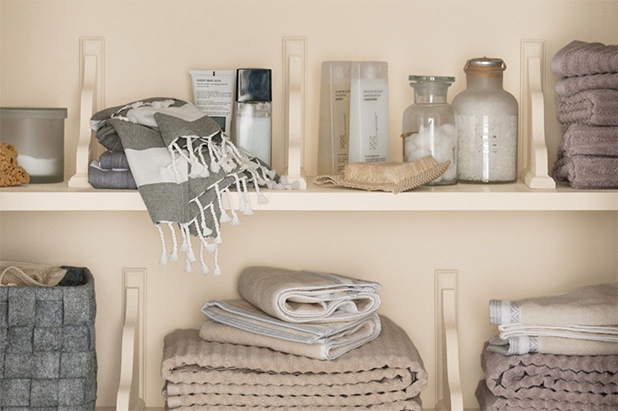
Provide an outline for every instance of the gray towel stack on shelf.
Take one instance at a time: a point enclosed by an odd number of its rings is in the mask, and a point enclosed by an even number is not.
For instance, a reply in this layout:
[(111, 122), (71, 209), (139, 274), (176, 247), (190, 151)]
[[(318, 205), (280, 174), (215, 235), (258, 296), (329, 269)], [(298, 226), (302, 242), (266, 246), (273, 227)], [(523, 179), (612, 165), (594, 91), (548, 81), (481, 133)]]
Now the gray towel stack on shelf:
[(427, 376), (416, 348), (404, 331), (390, 320), (375, 313), (381, 302), (376, 291), (381, 288), (379, 284), (330, 274), (263, 267), (247, 268), (240, 276), (238, 287), (242, 300), (210, 301), (201, 308), (208, 319), (199, 330), (178, 330), (166, 337), (162, 373), (166, 383), (164, 394), (168, 408), (176, 411), (239, 410), (294, 409), (333, 410), (353, 408), (357, 410), (421, 410), (419, 394), (427, 386)]
[(556, 98), (558, 120), (563, 124), (564, 136), (552, 174), (557, 180), (568, 181), (571, 187), (579, 189), (605, 189), (618, 188), (618, 45), (606, 46), (600, 43), (589, 43), (573, 41), (557, 53), (551, 63), (552, 72), (560, 79), (556, 84), (557, 100)]
[(476, 394), (483, 411), (539, 410), (566, 411), (615, 411), (618, 407), (618, 283), (589, 286), (549, 297), (532, 298), (517, 301), (495, 300), (490, 301), (490, 322), (498, 326), (500, 335), (486, 344), (481, 357), (485, 378), (479, 384)]
[(125, 152), (118, 152), (106, 151), (100, 157), (99, 161), (93, 161), (89, 167), (88, 179), (90, 184), (97, 189), (137, 189), (136, 183), (130, 170)]

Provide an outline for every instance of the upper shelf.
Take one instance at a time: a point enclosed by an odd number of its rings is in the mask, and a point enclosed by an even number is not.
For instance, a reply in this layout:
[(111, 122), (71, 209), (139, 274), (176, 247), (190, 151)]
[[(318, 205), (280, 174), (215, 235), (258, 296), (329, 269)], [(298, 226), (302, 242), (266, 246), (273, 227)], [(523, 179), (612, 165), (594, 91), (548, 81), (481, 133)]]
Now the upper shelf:
[[(593, 190), (580, 191), (561, 186), (556, 189), (542, 190), (532, 190), (522, 183), (499, 185), (474, 185), (462, 184), (440, 187), (421, 187), (413, 191), (395, 195), (381, 192), (367, 192), (349, 189), (319, 187), (309, 182), (307, 190), (291, 191), (263, 191), (270, 203), (263, 205), (258, 204), (256, 194), (251, 192), (253, 209), (269, 211), (552, 211), (618, 211), (618, 190)], [(33, 185), (0, 189), (0, 211), (145, 211), (146, 207), (137, 191), (125, 190), (105, 190), (68, 188), (66, 183)]]

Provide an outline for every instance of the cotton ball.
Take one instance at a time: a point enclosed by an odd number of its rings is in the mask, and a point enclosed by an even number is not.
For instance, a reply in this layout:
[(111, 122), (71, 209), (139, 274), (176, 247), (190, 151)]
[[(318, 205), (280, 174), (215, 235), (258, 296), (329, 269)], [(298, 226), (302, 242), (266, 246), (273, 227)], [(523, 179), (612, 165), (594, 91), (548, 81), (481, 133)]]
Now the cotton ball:
[(420, 159), (429, 155), (431, 155), (431, 151), (427, 148), (428, 149), (419, 149), (415, 150), (408, 155), (409, 160), (407, 161), (415, 161)]
[(457, 135), (456, 127), (452, 124), (444, 124), (439, 127), (439, 132), (444, 135), (448, 137), (452, 137)]
[(404, 141), (404, 151), (405, 155), (407, 155), (418, 148), (415, 142), (415, 135), (407, 137), (406, 137)]
[(443, 163), (449, 160), (453, 162), (454, 156), (454, 147), (443, 135), (438, 135), (436, 139), (436, 143), (433, 152), (434, 157), (438, 163)]

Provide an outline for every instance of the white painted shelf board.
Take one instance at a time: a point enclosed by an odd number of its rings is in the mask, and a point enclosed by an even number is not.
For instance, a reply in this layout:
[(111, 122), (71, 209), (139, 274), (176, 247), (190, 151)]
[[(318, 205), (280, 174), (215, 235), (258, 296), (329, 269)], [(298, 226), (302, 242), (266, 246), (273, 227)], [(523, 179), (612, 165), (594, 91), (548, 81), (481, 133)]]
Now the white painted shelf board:
[[(145, 411), (168, 411), (168, 409), (164, 407), (147, 407), (146, 406)], [(96, 411), (115, 411), (117, 410), (113, 407), (96, 407)], [(463, 411), (480, 411), (477, 409), (466, 409)], [(436, 411), (438, 410), (427, 409), (423, 411)]]
[[(545, 190), (532, 190), (520, 181), (514, 184), (494, 185), (478, 185), (462, 184), (440, 187), (421, 187), (413, 191), (395, 195), (381, 192), (368, 192), (341, 188), (319, 187), (309, 182), (307, 190), (287, 191), (263, 190), (270, 203), (259, 206), (255, 192), (251, 193), (253, 210), (276, 211), (553, 211), (618, 211), (618, 190), (574, 190), (566, 186)], [(136, 190), (105, 190), (69, 188), (66, 183), (29, 185), (0, 189), (0, 211), (146, 211), (145, 205)]]

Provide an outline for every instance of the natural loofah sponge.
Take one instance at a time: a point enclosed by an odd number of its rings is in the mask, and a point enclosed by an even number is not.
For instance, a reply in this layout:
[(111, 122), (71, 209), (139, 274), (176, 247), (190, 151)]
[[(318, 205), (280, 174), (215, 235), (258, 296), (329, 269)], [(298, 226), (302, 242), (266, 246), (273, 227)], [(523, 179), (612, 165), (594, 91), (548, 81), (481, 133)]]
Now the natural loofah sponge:
[(24, 168), (20, 167), (17, 162), (17, 150), (13, 145), (6, 143), (2, 143), (0, 146), (0, 187), (16, 186), (28, 183), (31, 178)]

